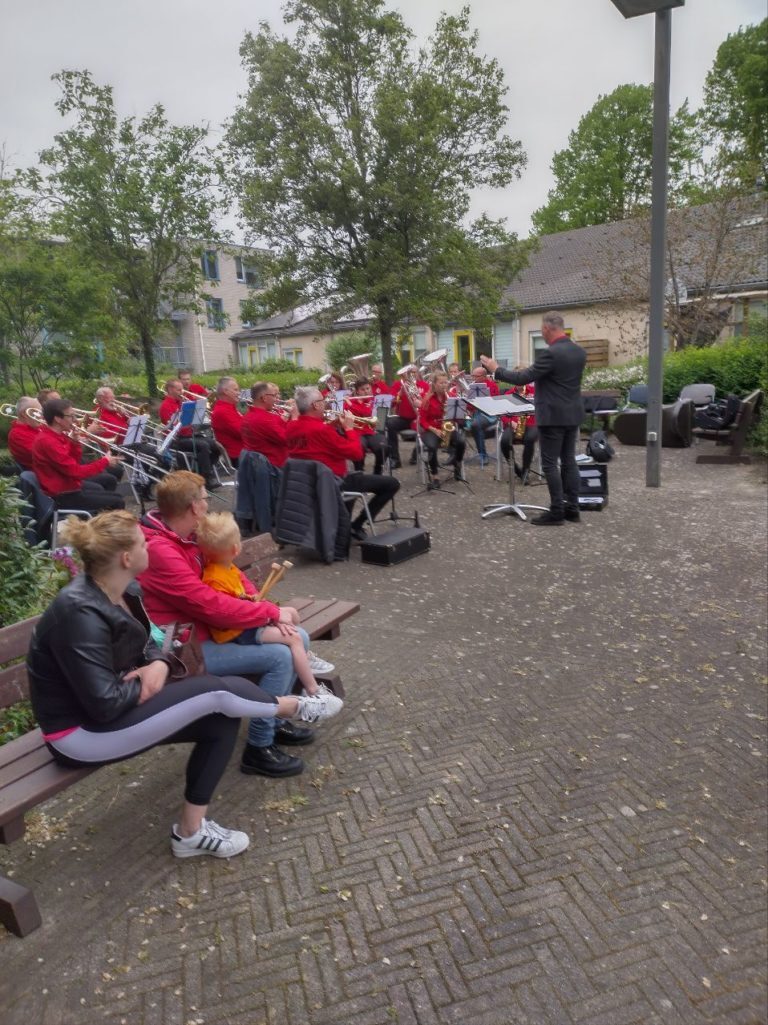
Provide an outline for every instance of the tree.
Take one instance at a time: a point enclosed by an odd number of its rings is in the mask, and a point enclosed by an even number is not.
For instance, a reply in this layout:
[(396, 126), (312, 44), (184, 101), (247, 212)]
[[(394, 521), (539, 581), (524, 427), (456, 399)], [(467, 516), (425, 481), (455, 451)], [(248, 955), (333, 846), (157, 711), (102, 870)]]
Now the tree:
[(371, 336), (364, 331), (356, 330), (337, 335), (326, 345), (326, 359), (329, 366), (337, 370), (346, 364), (350, 358), (366, 353), (370, 353), (369, 367), (381, 360), (381, 351), (379, 338)]
[(503, 134), (507, 112), (502, 72), (496, 62), (476, 54), (477, 34), (470, 31), (467, 7), (455, 17), (441, 16), (430, 42), (415, 55), (410, 50), (411, 35), (398, 14), (384, 9), (383, 0), (288, 0), (284, 7), (285, 21), (296, 26), (292, 39), (276, 37), (266, 23), (245, 38), (240, 52), (249, 76), (249, 88), (228, 129), (234, 185), (245, 222), (253, 236), (265, 241), (275, 255), (265, 268), (270, 285), (262, 296), (263, 315), (311, 301), (324, 308), (329, 321), (367, 306), (375, 320), (387, 375), (392, 371), (392, 331), (405, 317), (436, 324), (455, 319), (483, 326), (492, 320), (504, 285), (522, 264), (521, 253), (501, 223), (482, 217), (464, 227), (471, 191), (479, 186), (504, 187), (517, 177), (525, 159), (519, 144)]
[[(556, 152), (550, 165), (557, 184), (549, 193), (547, 203), (532, 215), (534, 229), (542, 234), (622, 220), (639, 214), (650, 205), (651, 192), (653, 113), (653, 87), (625, 83), (598, 100), (570, 134), (567, 148)], [(669, 136), (669, 190), (671, 202), (686, 191), (689, 165), (697, 160), (701, 150), (695, 116), (689, 113), (686, 101), (671, 118)]]
[(750, 190), (754, 188), (756, 178), (761, 177), (764, 183), (768, 180), (768, 51), (768, 18), (757, 25), (746, 27), (727, 37), (718, 49), (714, 63), (705, 80), (703, 115), (704, 123), (710, 134), (710, 142), (716, 147), (719, 161), (727, 178)]
[(9, 386), (13, 380), (24, 394), (30, 381), (36, 391), (65, 371), (91, 378), (99, 371), (98, 361), (101, 351), (95, 343), (119, 333), (109, 283), (101, 269), (87, 262), (70, 244), (53, 240), (49, 225), (40, 219), (36, 201), (21, 186), (21, 176), (10, 172), (0, 154), (0, 360), (4, 382)]
[(204, 145), (208, 128), (170, 125), (160, 104), (142, 118), (117, 119), (111, 86), (97, 86), (87, 71), (65, 71), (53, 76), (63, 91), (56, 105), (62, 116), (75, 115), (74, 125), (55, 136), (54, 145), (41, 154), (41, 164), (50, 170), (45, 178), (36, 170), (30, 174), (30, 184), (50, 199), (52, 227), (110, 276), (118, 310), (138, 338), (145, 363), (149, 395), (156, 391), (153, 344), (161, 327), (169, 323), (172, 310), (199, 310), (202, 304), (200, 256), (204, 247), (221, 238), (215, 227), (215, 216), (224, 203), (216, 191), (217, 179), (212, 151)]

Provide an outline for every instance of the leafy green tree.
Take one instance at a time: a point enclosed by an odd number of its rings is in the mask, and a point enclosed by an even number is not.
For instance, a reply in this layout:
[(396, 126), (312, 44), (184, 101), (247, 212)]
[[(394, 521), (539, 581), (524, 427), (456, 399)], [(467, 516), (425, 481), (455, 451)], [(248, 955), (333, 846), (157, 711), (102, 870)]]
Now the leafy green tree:
[(370, 335), (363, 331), (350, 331), (338, 335), (326, 345), (326, 360), (331, 367), (338, 370), (347, 363), (350, 358), (366, 353), (370, 353), (369, 367), (381, 360), (381, 347), (379, 338)]
[(23, 394), (29, 382), (38, 390), (64, 374), (92, 379), (99, 371), (101, 350), (96, 343), (115, 334), (116, 325), (109, 282), (99, 268), (83, 262), (71, 245), (47, 240), (40, 235), (40, 227), (31, 224), (23, 237), (10, 240), (6, 236), (0, 256), (0, 336), (3, 340), (2, 352), (8, 378), (14, 380)]
[[(556, 152), (551, 165), (556, 185), (549, 193), (547, 203), (534, 213), (532, 219), (535, 230), (542, 234), (622, 220), (638, 214), (650, 204), (652, 167), (653, 87), (625, 83), (609, 94), (600, 97), (570, 134), (567, 148)], [(669, 144), (669, 188), (671, 201), (685, 193), (691, 164), (699, 159), (701, 143), (696, 127), (696, 118), (688, 110), (686, 101), (670, 119)]]
[(503, 134), (508, 112), (503, 100), (506, 90), (498, 63), (478, 55), (467, 7), (454, 17), (442, 15), (428, 44), (414, 54), (411, 34), (397, 13), (385, 9), (383, 0), (286, 0), (283, 17), (294, 29), (291, 38), (276, 36), (265, 22), (244, 40), (240, 52), (249, 76), (249, 88), (229, 127), (233, 184), (246, 226), (275, 253), (264, 269), (269, 285), (262, 297), (262, 315), (314, 300), (331, 319), (368, 306), (375, 320), (387, 375), (392, 372), (392, 330), (406, 317), (437, 324), (454, 319), (484, 327), (496, 312), (502, 287), (522, 264), (521, 252), (501, 223), (482, 217), (464, 227), (473, 188), (505, 186), (518, 176), (525, 159), (519, 143)]
[(768, 17), (759, 24), (746, 27), (727, 37), (718, 49), (714, 63), (705, 80), (703, 118), (710, 135), (710, 142), (716, 146), (720, 163), (727, 178), (752, 190), (757, 176), (768, 181)]
[(207, 127), (170, 125), (161, 106), (156, 104), (145, 117), (117, 119), (111, 87), (96, 85), (87, 71), (65, 71), (53, 76), (63, 90), (56, 106), (62, 116), (75, 115), (75, 124), (55, 136), (54, 144), (40, 155), (46, 176), (37, 171), (30, 173), (30, 184), (51, 202), (51, 224), (92, 262), (98, 264), (110, 277), (120, 315), (131, 326), (143, 354), (150, 395), (156, 391), (153, 343), (174, 310), (199, 310), (205, 297), (200, 291), (202, 249), (221, 238), (215, 227), (215, 218), (222, 205), (212, 151), (205, 145)]

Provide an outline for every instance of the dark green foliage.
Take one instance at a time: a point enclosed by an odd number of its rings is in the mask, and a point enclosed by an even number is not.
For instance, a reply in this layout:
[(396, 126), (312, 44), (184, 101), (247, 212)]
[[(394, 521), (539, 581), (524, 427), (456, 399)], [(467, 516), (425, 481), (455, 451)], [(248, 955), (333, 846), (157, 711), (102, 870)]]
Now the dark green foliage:
[(47, 589), (50, 579), (50, 564), (46, 555), (37, 549), (30, 547), (24, 537), (19, 516), (23, 503), (22, 497), (11, 478), (0, 478), (0, 562), (0, 627), (6, 626), (40, 612), (47, 601)]
[[(533, 214), (532, 220), (536, 232), (544, 234), (621, 220), (637, 215), (650, 205), (653, 108), (653, 87), (625, 83), (611, 93), (600, 97), (570, 134), (567, 148), (556, 152), (551, 165), (556, 184), (548, 195), (547, 203)], [(700, 148), (695, 129), (695, 118), (684, 105), (671, 117), (669, 134), (670, 196), (682, 191), (689, 176), (689, 163), (696, 158)]]
[(749, 336), (704, 348), (687, 348), (680, 351), (667, 354), (664, 359), (664, 402), (675, 401), (684, 385), (695, 383), (710, 383), (715, 386), (717, 396), (722, 397), (732, 393), (742, 397), (759, 387), (768, 391), (768, 339), (766, 335), (766, 321), (754, 325)]
[(0, 710), (0, 746), (24, 735), (34, 729), (37, 725), (30, 701), (22, 701)]
[(381, 361), (381, 345), (379, 339), (371, 336), (362, 331), (354, 331), (338, 335), (326, 345), (326, 359), (330, 367), (337, 369), (348, 363), (349, 358), (366, 353), (370, 353), (369, 367), (373, 364)]
[(705, 81), (703, 121), (710, 134), (709, 142), (717, 148), (717, 159), (727, 180), (751, 190), (757, 177), (768, 178), (768, 17), (759, 24), (740, 28), (738, 32), (728, 36), (718, 49), (715, 61)]

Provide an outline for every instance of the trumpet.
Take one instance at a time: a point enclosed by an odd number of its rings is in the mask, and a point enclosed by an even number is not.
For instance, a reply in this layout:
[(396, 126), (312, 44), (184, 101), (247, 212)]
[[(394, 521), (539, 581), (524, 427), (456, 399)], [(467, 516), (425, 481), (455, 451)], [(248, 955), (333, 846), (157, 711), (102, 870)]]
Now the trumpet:
[(346, 410), (342, 413), (332, 410), (326, 410), (324, 416), (327, 423), (337, 423), (342, 417), (347, 415), (351, 417), (356, 427), (375, 427), (379, 420), (374, 416), (368, 417), (358, 416)]

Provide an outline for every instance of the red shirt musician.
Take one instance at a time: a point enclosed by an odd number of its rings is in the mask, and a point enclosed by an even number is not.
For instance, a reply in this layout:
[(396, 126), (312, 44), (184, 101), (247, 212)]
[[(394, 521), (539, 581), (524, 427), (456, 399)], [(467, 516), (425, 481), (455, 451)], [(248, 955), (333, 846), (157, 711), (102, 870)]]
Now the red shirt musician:
[[(526, 485), (529, 481), (529, 475), (538, 436), (538, 431), (535, 421), (535, 413), (524, 416), (506, 416), (502, 418), (504, 428), (500, 440), (501, 453), (508, 462), (511, 457), (514, 461), (514, 471), (517, 477)], [(535, 384), (531, 382), (524, 385), (517, 386), (512, 390), (533, 404), (535, 393)], [(522, 441), (523, 450), (522, 467), (514, 459), (514, 443)]]
[[(422, 397), (429, 390), (429, 385), (424, 381), (415, 377), (415, 369), (408, 371), (409, 381), (406, 385), (403, 379), (403, 371), (400, 372), (399, 379), (392, 387), (391, 392), (394, 397), (391, 409), (392, 414), (387, 419), (387, 437), (390, 456), (390, 464), (392, 468), (399, 468), (401, 464), (399, 452), (399, 435), (401, 431), (413, 429), (417, 413), (413, 406), (409, 391)], [(410, 460), (413, 465), (416, 461), (416, 447)]]
[(280, 392), (276, 384), (265, 382), (258, 382), (251, 387), (251, 406), (244, 416), (242, 429), (243, 445), (245, 449), (263, 454), (274, 467), (281, 469), (288, 457), (288, 445), (286, 431), (287, 420), (295, 419), (298, 414), (294, 402), (287, 403), (285, 408), (279, 408)]
[[(324, 464), (340, 479), (343, 490), (371, 493), (368, 505), (373, 519), (394, 496), (401, 484), (394, 477), (368, 474), (358, 471), (347, 473), (347, 461), (360, 462), (364, 457), (359, 435), (353, 430), (353, 415), (346, 411), (341, 414), (336, 423), (326, 423), (325, 418), (325, 401), (317, 387), (301, 387), (296, 389), (296, 400), (299, 416), (288, 423), (286, 430), (290, 458), (315, 460)], [(364, 540), (366, 536), (364, 529), (365, 509), (351, 523), (352, 536), (358, 540)]]
[(364, 378), (356, 380), (352, 390), (353, 394), (346, 399), (344, 404), (345, 408), (357, 418), (354, 427), (359, 436), (364, 453), (363, 459), (354, 462), (355, 470), (363, 471), (365, 453), (370, 452), (374, 454), (374, 474), (381, 474), (386, 450), (385, 440), (383, 433), (377, 430), (373, 423), (369, 424), (364, 421), (375, 419), (374, 412), (374, 397), (372, 389), (372, 383)]
[(72, 508), (96, 511), (126, 507), (123, 498), (115, 493), (118, 476), (122, 476), (122, 465), (118, 457), (107, 455), (86, 464), (81, 463), (82, 447), (70, 434), (75, 428), (76, 415), (71, 403), (65, 399), (49, 399), (42, 408), (45, 425), (40, 428), (33, 450), (33, 468), (43, 491), (54, 500), (57, 508)]
[(34, 397), (24, 396), (16, 403), (16, 417), (10, 429), (7, 441), (9, 450), (16, 463), (24, 470), (33, 470), (33, 449), (39, 435), (39, 431), (43, 423), (42, 408), (40, 402)]
[(179, 377), (184, 393), (190, 393), (184, 396), (189, 399), (195, 397), (203, 397), (207, 399), (210, 395), (210, 391), (201, 384), (192, 381), (192, 377), (190, 371), (179, 371)]
[[(221, 451), (217, 442), (200, 433), (195, 434), (192, 426), (184, 426), (176, 434), (170, 448), (193, 455), (200, 473), (205, 478), (205, 485), (210, 491), (218, 488), (219, 484), (213, 473), (213, 465), (219, 461)], [(175, 425), (176, 419), (181, 413), (184, 390), (181, 380), (176, 377), (165, 382), (166, 397), (160, 404), (159, 415), (162, 422), (171, 429)]]
[(431, 478), (427, 489), (439, 488), (437, 453), (441, 444), (452, 447), (451, 460), (454, 467), (454, 477), (461, 480), (461, 465), (463, 461), (465, 448), (464, 432), (452, 422), (446, 431), (446, 406), (450, 382), (449, 375), (440, 370), (432, 374), (430, 384), (421, 404), (418, 429), (420, 439), (427, 453)]
[(392, 394), (392, 389), (386, 382), (384, 378), (384, 369), (382, 364), (378, 363), (371, 366), (370, 379), (369, 378), (373, 396), (377, 396), (381, 394)]
[(217, 384), (216, 395), (216, 400), (211, 413), (211, 425), (216, 440), (225, 449), (233, 467), (237, 467), (239, 455), (243, 448), (242, 429), (244, 419), (238, 407), (240, 396), (240, 388), (238, 383), (233, 377), (222, 377)]

